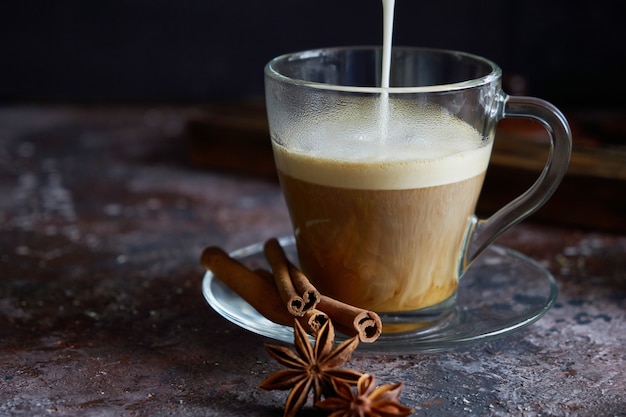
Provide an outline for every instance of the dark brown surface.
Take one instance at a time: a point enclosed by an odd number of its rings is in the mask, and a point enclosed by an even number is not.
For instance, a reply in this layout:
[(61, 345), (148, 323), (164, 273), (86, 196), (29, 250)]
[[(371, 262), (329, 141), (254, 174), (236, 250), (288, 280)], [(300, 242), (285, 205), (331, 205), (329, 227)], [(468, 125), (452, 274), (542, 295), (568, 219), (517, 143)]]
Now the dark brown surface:
[[(198, 113), (198, 108), (131, 108), (17, 107), (0, 109), (0, 416), (168, 416), (280, 416), (286, 393), (257, 390), (259, 382), (278, 368), (262, 347), (267, 340), (228, 323), (208, 307), (199, 289), (203, 272), (198, 259), (204, 246), (219, 245), (228, 250), (289, 232), (288, 217), (277, 184), (272, 180), (199, 169), (188, 164), (183, 136), (187, 120)], [(494, 341), (442, 353), (390, 355), (359, 354), (349, 363), (356, 368), (376, 374), (384, 382), (405, 381), (403, 400), (420, 415), (626, 416), (626, 235), (527, 222), (506, 233), (498, 243), (514, 248), (544, 264), (557, 278), (560, 292), (558, 303), (543, 319), (526, 329)], [(316, 415), (308, 409), (301, 415)]]

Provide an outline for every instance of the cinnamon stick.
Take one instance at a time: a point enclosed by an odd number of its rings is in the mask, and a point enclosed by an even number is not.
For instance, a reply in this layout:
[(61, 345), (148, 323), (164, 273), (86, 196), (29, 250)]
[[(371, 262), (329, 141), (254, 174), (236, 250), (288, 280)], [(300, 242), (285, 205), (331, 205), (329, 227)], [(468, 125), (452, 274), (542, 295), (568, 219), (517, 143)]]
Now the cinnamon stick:
[(285, 258), (288, 266), (289, 275), (294, 286), (297, 292), (301, 294), (305, 302), (305, 309), (314, 308), (318, 305), (321, 296), (319, 292), (311, 283), (302, 271), (301, 271)]
[(305, 277), (298, 276), (290, 271), (289, 262), (280, 244), (276, 238), (272, 238), (267, 241), (264, 246), (264, 253), (270, 265), (278, 291), (289, 312), (295, 316), (302, 316), (308, 310), (315, 308), (319, 300), (319, 293), (308, 281)]
[[(208, 247), (202, 252), (201, 263), (226, 285), (261, 314), (272, 322), (288, 326), (293, 326), (294, 315), (287, 310), (287, 306), (280, 294), (277, 284), (276, 274), (265, 270), (251, 270), (218, 247)], [(323, 295), (319, 295), (317, 306), (303, 312), (301, 316), (295, 317), (308, 333), (314, 334), (328, 319), (332, 320), (335, 328), (350, 337), (357, 335), (360, 341), (368, 343), (374, 342), (382, 333), (382, 322), (376, 313), (350, 305)], [(279, 278), (282, 286), (289, 287), (284, 281), (288, 279), (295, 294), (295, 285), (291, 280), (292, 275), (304, 280), (309, 281), (307, 277), (287, 259), (279, 244), (280, 251), (276, 251), (276, 246), (270, 249), (277, 270), (286, 275)], [(310, 282), (307, 284), (314, 288)]]
[(302, 317), (294, 317), (306, 331), (311, 334), (316, 335), (323, 325), (329, 320), (329, 316), (324, 312), (314, 308), (307, 311), (305, 313)]
[(377, 313), (354, 306), (348, 304), (324, 295), (322, 295), (318, 307), (320, 310), (325, 312), (331, 319), (336, 328), (349, 336), (356, 334), (361, 342), (370, 343), (378, 339), (382, 332), (382, 321)]
[[(273, 322), (288, 326), (293, 326), (294, 316), (288, 312), (274, 284), (231, 257), (219, 247), (208, 247), (202, 252), (201, 259), (202, 265), (213, 273), (216, 277), (237, 294), (264, 317)], [(311, 309), (305, 315), (296, 318), (307, 332), (313, 334), (328, 320), (328, 316), (318, 310)]]
[[(357, 335), (360, 341), (366, 343), (373, 343), (382, 333), (382, 322), (378, 314), (374, 312), (353, 306), (327, 296), (321, 294), (320, 301), (316, 308), (326, 314), (332, 321), (335, 328), (339, 331), (350, 337)], [(273, 278), (271, 272), (261, 269), (257, 269), (254, 271), (268, 282), (272, 282)], [(305, 279), (309, 279), (296, 267), (290, 263), (289, 267), (290, 271), (294, 269), (299, 271)]]
[[(316, 308), (313, 308), (306, 311), (302, 317), (295, 317), (306, 330), (308, 327), (304, 327), (304, 323), (312, 330), (313, 330), (312, 334), (315, 334), (324, 323), (330, 319), (328, 315), (324, 312)], [(266, 282), (273, 286), (275, 285), (275, 281), (272, 272), (262, 268), (258, 268), (253, 270), (255, 274)]]

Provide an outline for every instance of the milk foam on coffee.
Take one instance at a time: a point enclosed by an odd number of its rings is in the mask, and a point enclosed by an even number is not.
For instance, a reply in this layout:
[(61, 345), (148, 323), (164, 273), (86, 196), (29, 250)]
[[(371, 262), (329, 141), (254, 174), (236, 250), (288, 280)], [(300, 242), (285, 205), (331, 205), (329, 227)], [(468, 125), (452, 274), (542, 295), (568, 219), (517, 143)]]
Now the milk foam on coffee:
[[(487, 169), (492, 143), (486, 140), (473, 128), (444, 110), (433, 108), (404, 108), (399, 111), (396, 107), (389, 115), (388, 132), (381, 132), (379, 123), (375, 121), (369, 123), (363, 120), (364, 114), (356, 111), (349, 115), (343, 114), (338, 118), (331, 116), (321, 116), (300, 126), (295, 126), (286, 134), (277, 139), (285, 148), (274, 145), (277, 168), (287, 175), (317, 184), (344, 188), (363, 189), (407, 189), (429, 187), (457, 182), (483, 173)], [(290, 144), (293, 139), (298, 144)]]

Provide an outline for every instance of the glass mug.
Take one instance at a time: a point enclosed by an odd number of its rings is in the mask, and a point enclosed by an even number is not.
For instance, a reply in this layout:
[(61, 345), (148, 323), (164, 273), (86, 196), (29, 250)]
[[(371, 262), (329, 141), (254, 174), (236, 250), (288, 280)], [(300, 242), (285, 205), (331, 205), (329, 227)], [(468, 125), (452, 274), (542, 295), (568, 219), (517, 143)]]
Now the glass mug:
[[(416, 48), (393, 48), (390, 88), (380, 88), (382, 49), (374, 47), (348, 47), (306, 51), (280, 56), (270, 61), (265, 68), (265, 92), (270, 131), (277, 171), (292, 223), (300, 267), (321, 293), (380, 314), (385, 324), (428, 321), (453, 307), (459, 279), (480, 253), (503, 232), (535, 211), (552, 195), (566, 172), (571, 151), (571, 135), (566, 119), (553, 105), (536, 98), (509, 96), (501, 90), (501, 68), (486, 59), (462, 52)], [(537, 120), (549, 131), (552, 149), (542, 174), (531, 188), (487, 219), (478, 219), (474, 213), (489, 160), (497, 122), (504, 117), (522, 117)]]

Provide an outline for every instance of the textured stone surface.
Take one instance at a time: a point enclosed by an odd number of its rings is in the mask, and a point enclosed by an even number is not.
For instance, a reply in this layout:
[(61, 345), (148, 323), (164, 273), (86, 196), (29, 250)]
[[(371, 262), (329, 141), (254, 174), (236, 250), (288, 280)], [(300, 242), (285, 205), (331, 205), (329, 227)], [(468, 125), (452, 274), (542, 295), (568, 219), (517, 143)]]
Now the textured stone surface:
[[(0, 110), (0, 416), (63, 416), (170, 416), (280, 416), (286, 393), (261, 391), (255, 386), (279, 366), (267, 356), (262, 344), (269, 341), (228, 323), (208, 307), (199, 290), (203, 271), (198, 261), (201, 250), (209, 244), (231, 249), (289, 232), (289, 222), (278, 187), (273, 181), (195, 169), (186, 163), (183, 130), (186, 119), (198, 110), (172, 107), (99, 109), (15, 107)], [(375, 374), (380, 382), (405, 381), (403, 400), (420, 416), (509, 416), (626, 416), (626, 236), (525, 223), (507, 233), (498, 241), (539, 261), (557, 277), (560, 293), (558, 303), (546, 316), (528, 328), (496, 340), (456, 350), (430, 354), (383, 355), (364, 353), (353, 356), (351, 366)], [(302, 415), (318, 415), (310, 407)]]

